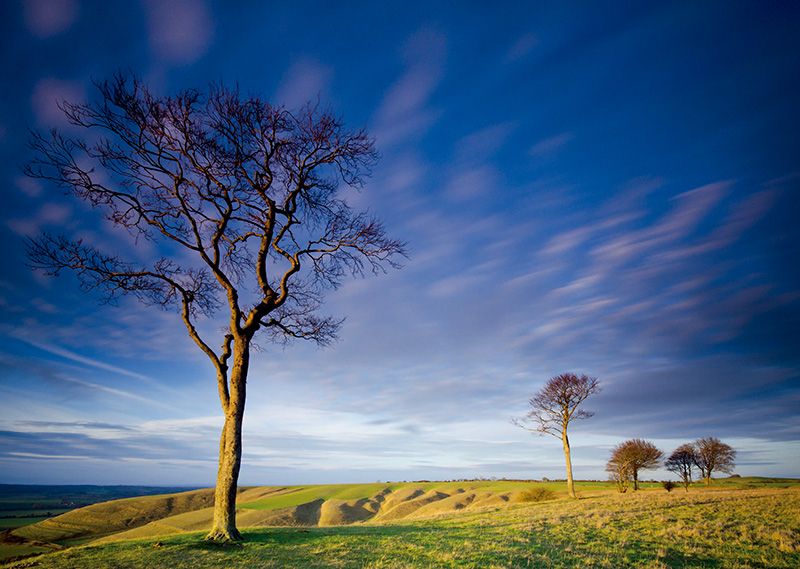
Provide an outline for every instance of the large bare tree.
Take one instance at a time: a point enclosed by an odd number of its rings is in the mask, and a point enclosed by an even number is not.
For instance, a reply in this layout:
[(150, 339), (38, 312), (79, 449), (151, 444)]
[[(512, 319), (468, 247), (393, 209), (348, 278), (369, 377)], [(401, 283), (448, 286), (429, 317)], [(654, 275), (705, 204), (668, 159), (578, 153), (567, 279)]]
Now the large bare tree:
[(541, 434), (547, 434), (560, 438), (565, 456), (568, 492), (571, 497), (576, 498), (572, 471), (571, 452), (568, 434), (568, 427), (573, 420), (590, 418), (595, 413), (578, 408), (588, 397), (600, 390), (597, 378), (571, 373), (564, 373), (548, 380), (544, 387), (529, 400), (529, 411), (524, 417), (512, 419), (514, 424), (527, 430)]
[[(324, 290), (338, 285), (344, 276), (396, 267), (404, 244), (387, 236), (381, 222), (364, 213), (351, 210), (341, 190), (360, 186), (376, 158), (372, 139), (363, 131), (349, 131), (334, 116), (309, 105), (295, 113), (217, 85), (204, 93), (190, 89), (174, 96), (156, 96), (138, 80), (121, 76), (98, 84), (98, 97), (91, 103), (62, 102), (61, 107), (74, 131), (85, 132), (85, 137), (68, 136), (55, 130), (32, 137), (35, 156), (26, 170), (30, 176), (51, 181), (100, 210), (117, 227), (156, 244), (159, 257), (146, 264), (102, 251), (90, 244), (64, 236), (43, 235), (28, 242), (31, 265), (52, 274), (71, 269), (86, 289), (100, 289), (109, 300), (128, 293), (149, 304), (177, 307), (189, 336), (212, 363), (224, 419), (220, 442), (213, 525), (207, 539), (221, 541), (242, 539), (235, 525), (235, 504), (242, 449), (242, 426), (251, 353), (257, 333), (271, 340), (307, 339), (324, 345), (333, 340), (342, 321), (318, 314)], [(221, 336), (213, 342), (202, 334), (197, 319), (214, 314), (219, 308), (223, 311)]]
[(736, 451), (729, 445), (721, 441), (715, 437), (707, 437), (699, 439), (693, 443), (695, 464), (698, 468), (707, 485), (711, 483), (712, 472), (716, 471), (728, 473), (732, 473), (735, 466)]
[(607, 471), (612, 466), (627, 472), (633, 480), (635, 490), (639, 490), (639, 471), (643, 469), (653, 469), (658, 467), (663, 456), (662, 451), (657, 448), (653, 443), (642, 439), (630, 439), (614, 447), (607, 465)]

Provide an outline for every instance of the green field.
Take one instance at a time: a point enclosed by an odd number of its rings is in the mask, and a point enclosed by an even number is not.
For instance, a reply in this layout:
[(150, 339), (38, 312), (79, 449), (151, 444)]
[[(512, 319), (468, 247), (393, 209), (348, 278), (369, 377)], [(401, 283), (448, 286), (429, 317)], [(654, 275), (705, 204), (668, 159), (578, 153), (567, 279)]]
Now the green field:
[[(78, 538), (87, 544), (10, 563), (8, 567), (72, 568), (83, 567), (113, 568), (312, 567), (642, 567), (787, 568), (800, 567), (800, 482), (793, 480), (743, 478), (718, 480), (709, 488), (697, 485), (687, 493), (680, 488), (668, 493), (651, 483), (642, 492), (618, 494), (606, 483), (578, 483), (580, 501), (566, 499), (562, 483), (485, 482), (409, 483), (248, 488), (240, 493), (240, 520), (261, 520), (244, 530), (245, 544), (225, 547), (202, 542), (207, 508), (185, 509), (202, 503), (195, 492), (172, 496), (168, 504), (184, 504), (171, 511), (161, 510), (165, 517), (124, 532), (108, 534), (103, 528), (94, 528), (99, 542), (84, 533)], [(377, 502), (371, 518), (359, 520), (341, 518), (343, 524), (324, 527), (325, 511), (350, 512), (352, 507), (367, 504)], [(88, 521), (102, 512), (125, 512), (141, 499), (130, 499), (126, 509), (98, 504)], [(524, 489), (542, 488), (541, 502), (524, 502)], [(137, 539), (120, 539), (135, 531), (155, 532)], [(297, 513), (311, 510), (314, 503), (318, 517), (302, 517)], [(275, 525), (275, 520), (290, 524), (306, 523), (305, 527)], [(52, 537), (56, 528), (55, 517), (46, 529)], [(162, 508), (164, 502), (150, 496), (152, 504)], [(37, 525), (22, 530), (36, 532)]]

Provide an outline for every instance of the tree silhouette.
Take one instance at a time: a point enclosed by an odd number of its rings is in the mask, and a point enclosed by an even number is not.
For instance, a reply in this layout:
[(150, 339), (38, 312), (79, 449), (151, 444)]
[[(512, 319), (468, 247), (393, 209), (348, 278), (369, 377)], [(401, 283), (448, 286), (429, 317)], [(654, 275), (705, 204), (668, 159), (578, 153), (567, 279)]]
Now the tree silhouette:
[[(340, 194), (343, 188), (360, 186), (376, 158), (372, 140), (362, 131), (349, 131), (333, 116), (308, 105), (295, 114), (256, 98), (243, 98), (237, 91), (217, 86), (204, 93), (192, 89), (167, 98), (155, 96), (140, 81), (122, 76), (98, 84), (99, 99), (91, 104), (64, 103), (60, 106), (73, 127), (84, 130), (88, 139), (67, 136), (57, 131), (32, 136), (35, 157), (27, 168), (28, 175), (53, 182), (102, 211), (117, 228), (156, 243), (161, 257), (150, 263), (138, 263), (64, 236), (41, 235), (27, 244), (31, 265), (54, 275), (66, 269), (74, 272), (85, 289), (100, 289), (108, 300), (129, 293), (145, 303), (178, 308), (189, 336), (212, 363), (225, 422), (221, 435), (213, 524), (208, 540), (241, 540), (235, 524), (235, 501), (242, 448), (242, 426), (251, 349), (257, 333), (275, 342), (299, 338), (325, 345), (333, 340), (342, 321), (318, 314), (324, 290), (338, 285), (343, 277), (395, 268), (404, 250), (404, 243), (388, 238), (381, 223), (367, 214), (353, 211)], [(201, 336), (196, 320), (224, 309), (224, 330), (214, 343)]]
[(530, 410), (524, 417), (512, 419), (513, 424), (530, 431), (551, 435), (561, 439), (566, 465), (568, 493), (571, 497), (576, 498), (572, 473), (571, 452), (568, 434), (568, 426), (574, 420), (590, 418), (595, 413), (578, 408), (592, 394), (600, 390), (597, 378), (571, 373), (565, 373), (551, 378), (540, 391), (535, 394), (529, 401)]
[(632, 478), (634, 485), (634, 490), (639, 490), (638, 479), (639, 470), (646, 469), (653, 469), (658, 467), (663, 454), (654, 444), (648, 441), (640, 439), (631, 439), (616, 446), (612, 451), (608, 465), (616, 465), (617, 469), (623, 468)]
[(695, 449), (692, 444), (684, 444), (675, 449), (665, 462), (665, 469), (678, 475), (687, 492), (689, 487), (692, 482), (692, 472), (697, 460)]
[(716, 471), (728, 473), (734, 472), (736, 451), (730, 446), (722, 442), (716, 437), (699, 438), (694, 444), (695, 456), (695, 464), (701, 472), (706, 484), (710, 484), (712, 473)]

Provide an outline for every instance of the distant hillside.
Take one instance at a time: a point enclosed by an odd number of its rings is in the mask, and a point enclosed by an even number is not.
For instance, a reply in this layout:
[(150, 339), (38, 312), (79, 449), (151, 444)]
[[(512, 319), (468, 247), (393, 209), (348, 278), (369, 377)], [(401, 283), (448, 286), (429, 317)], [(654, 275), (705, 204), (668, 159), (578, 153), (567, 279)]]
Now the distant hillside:
[[(192, 488), (118, 485), (34, 485), (0, 484), (0, 559), (19, 555), (49, 551), (66, 543), (72, 543), (89, 533), (92, 539), (106, 525), (104, 521), (72, 523), (79, 519), (85, 517), (85, 513), (70, 515), (73, 510), (82, 509), (93, 504), (113, 500), (188, 491)], [(61, 517), (61, 526), (46, 520), (55, 516)], [(29, 537), (13, 534), (18, 530)], [(23, 531), (25, 526), (37, 528)], [(151, 519), (146, 517), (145, 523)]]
[(206, 507), (213, 504), (213, 489), (204, 489), (178, 493), (127, 498), (98, 503), (71, 511), (35, 524), (12, 530), (12, 535), (26, 539), (63, 545), (95, 539), (101, 536), (123, 531), (143, 525), (155, 520)]
[(118, 485), (36, 485), (0, 484), (0, 518), (29, 514), (33, 516), (45, 516), (49, 512), (63, 513), (65, 511), (115, 499), (179, 492), (196, 489), (192, 487), (165, 487)]
[(177, 492), (196, 489), (198, 487), (188, 486), (154, 486), (132, 485), (45, 485), (23, 484), (0, 484), (0, 511), (6, 502), (57, 500), (61, 502), (71, 502), (84, 505), (114, 499)]

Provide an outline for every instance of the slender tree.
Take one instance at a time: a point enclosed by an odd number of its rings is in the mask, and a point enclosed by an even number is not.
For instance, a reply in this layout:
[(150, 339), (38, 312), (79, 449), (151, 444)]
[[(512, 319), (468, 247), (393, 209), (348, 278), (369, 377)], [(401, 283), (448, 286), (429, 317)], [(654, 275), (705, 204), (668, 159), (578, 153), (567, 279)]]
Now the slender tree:
[(694, 444), (695, 464), (698, 468), (707, 485), (711, 483), (712, 473), (716, 471), (730, 473), (734, 471), (735, 463), (736, 451), (730, 446), (722, 442), (716, 437), (699, 438)]
[(512, 419), (514, 424), (529, 431), (551, 435), (561, 439), (566, 465), (568, 493), (571, 497), (576, 498), (572, 471), (571, 452), (568, 434), (568, 427), (573, 420), (590, 418), (595, 413), (578, 408), (588, 397), (600, 390), (597, 378), (571, 373), (565, 373), (549, 379), (544, 387), (529, 400), (530, 409), (524, 417)]
[(648, 441), (640, 439), (631, 439), (616, 446), (612, 451), (609, 463), (615, 463), (626, 466), (633, 480), (634, 490), (639, 490), (638, 478), (640, 470), (657, 468), (664, 454), (652, 443)]
[[(251, 349), (257, 333), (268, 340), (285, 341), (296, 338), (327, 344), (335, 338), (341, 321), (318, 313), (324, 290), (338, 285), (343, 277), (395, 268), (404, 250), (402, 242), (388, 238), (380, 221), (351, 209), (341, 190), (360, 186), (376, 158), (372, 140), (362, 131), (348, 131), (336, 118), (309, 105), (294, 114), (257, 98), (244, 98), (235, 90), (213, 86), (206, 94), (191, 89), (174, 96), (158, 97), (137, 80), (119, 76), (98, 84), (99, 98), (92, 104), (65, 102), (60, 106), (75, 131), (85, 131), (86, 138), (71, 137), (54, 130), (48, 135), (34, 134), (32, 142), (35, 157), (26, 169), (30, 176), (51, 181), (100, 210), (117, 228), (155, 243), (160, 257), (146, 264), (104, 252), (90, 244), (64, 236), (43, 235), (29, 242), (31, 266), (54, 274), (71, 269), (85, 288), (102, 290), (108, 300), (129, 293), (146, 303), (177, 308), (189, 336), (212, 364), (224, 418), (220, 441), (213, 523), (208, 539), (221, 541), (242, 539), (235, 525), (235, 502), (242, 449), (242, 426)], [(200, 317), (213, 315), (222, 308), (224, 330), (214, 343), (203, 337), (197, 323)]]
[(691, 444), (683, 444), (673, 451), (665, 462), (665, 468), (669, 471), (675, 473), (679, 477), (687, 492), (692, 482), (693, 469), (697, 460), (694, 446)]

